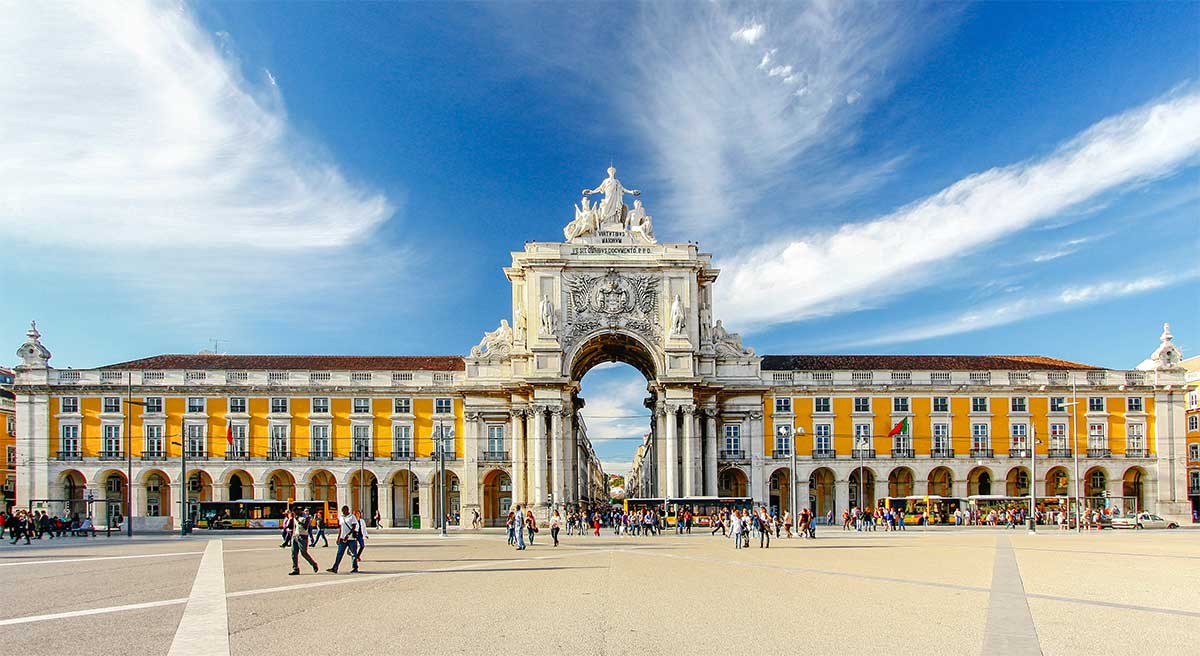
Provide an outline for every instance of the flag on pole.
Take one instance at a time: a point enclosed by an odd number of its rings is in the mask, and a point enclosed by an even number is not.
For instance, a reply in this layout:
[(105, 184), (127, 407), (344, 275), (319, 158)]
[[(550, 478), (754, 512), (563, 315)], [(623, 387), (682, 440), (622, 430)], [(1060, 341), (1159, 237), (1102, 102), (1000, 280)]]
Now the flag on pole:
[(908, 432), (909, 428), (908, 418), (906, 417), (900, 420), (891, 430), (888, 434), (888, 437), (891, 437)]
[(232, 425), (231, 421), (227, 426), (227, 445), (231, 447), (233, 444)]

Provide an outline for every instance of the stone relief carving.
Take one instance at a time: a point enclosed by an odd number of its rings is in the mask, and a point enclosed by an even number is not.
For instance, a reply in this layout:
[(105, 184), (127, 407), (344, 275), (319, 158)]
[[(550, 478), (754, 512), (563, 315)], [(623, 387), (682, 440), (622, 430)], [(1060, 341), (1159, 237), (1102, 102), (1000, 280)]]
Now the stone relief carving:
[(485, 333), (483, 338), (479, 344), (470, 349), (469, 357), (482, 360), (493, 360), (504, 359), (511, 354), (513, 338), (513, 332), (506, 319), (502, 319), (499, 326), (496, 330)]
[(656, 342), (660, 342), (662, 329), (658, 321), (658, 293), (654, 276), (623, 276), (610, 268), (606, 274), (563, 276), (568, 290), (567, 321), (563, 337), (565, 343), (569, 344), (583, 335), (602, 327), (631, 329)]
[(753, 348), (747, 348), (743, 346), (740, 334), (728, 332), (723, 326), (721, 320), (717, 320), (715, 325), (712, 330), (712, 340), (718, 356), (741, 358), (742, 357), (753, 357), (755, 353)]

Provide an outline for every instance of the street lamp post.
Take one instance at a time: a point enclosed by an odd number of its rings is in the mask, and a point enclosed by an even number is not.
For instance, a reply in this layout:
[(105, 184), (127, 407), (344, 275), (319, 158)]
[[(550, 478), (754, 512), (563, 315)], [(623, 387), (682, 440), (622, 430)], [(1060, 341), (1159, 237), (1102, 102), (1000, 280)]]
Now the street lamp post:
[[(180, 504), (180, 533), (181, 537), (186, 536), (188, 519), (187, 512), (187, 486), (186, 445), (181, 442), (176, 442), (172, 441), (171, 444), (179, 446), (181, 455), (181, 470), (179, 502)], [(181, 440), (185, 439), (180, 435)]]
[(860, 465), (859, 472), (859, 484), (860, 492), (858, 500), (860, 512), (865, 512), (864, 480), (865, 460), (865, 452), (869, 445), (869, 440), (865, 436), (856, 438), (856, 447), (859, 453)]
[(440, 460), (439, 493), (439, 497), (437, 507), (439, 514), (439, 521), (441, 525), (441, 535), (444, 537), (448, 535), (447, 529), (446, 510), (447, 501), (446, 496), (445, 440), (445, 424), (439, 424), (437, 431), (437, 438)]
[(1030, 505), (1028, 529), (1029, 533), (1036, 533), (1036, 490), (1036, 446), (1038, 442), (1036, 438), (1036, 427), (1031, 424), (1030, 429), (1029, 443), (1030, 451), (1030, 479), (1029, 483)]
[(128, 538), (133, 536), (133, 525), (132, 518), (134, 511), (132, 492), (133, 483), (132, 478), (132, 449), (131, 420), (131, 406), (145, 406), (145, 402), (136, 402), (132, 400), (132, 372), (127, 372), (127, 389), (126, 406), (124, 410), (124, 423), (125, 445), (127, 460), (126, 497), (127, 511), (125, 520)]

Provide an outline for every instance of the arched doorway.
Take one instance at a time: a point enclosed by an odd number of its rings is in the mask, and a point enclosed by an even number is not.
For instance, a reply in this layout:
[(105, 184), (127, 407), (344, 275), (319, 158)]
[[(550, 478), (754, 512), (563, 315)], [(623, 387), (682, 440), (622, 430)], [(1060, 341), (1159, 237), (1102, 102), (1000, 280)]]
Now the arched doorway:
[(482, 501), (482, 518), (485, 526), (490, 527), (504, 525), (509, 508), (512, 503), (512, 488), (510, 476), (503, 470), (495, 469), (486, 473), (483, 480)]
[(103, 485), (103, 496), (105, 507), (105, 517), (108, 525), (115, 527), (128, 516), (128, 505), (126, 496), (128, 492), (124, 472), (112, 470), (99, 475)]
[(368, 521), (368, 526), (371, 526), (375, 512), (378, 507), (378, 482), (374, 473), (369, 469), (353, 469), (350, 474), (349, 480), (350, 504), (352, 512), (357, 512)]
[(913, 495), (914, 473), (909, 467), (899, 467), (894, 469), (889, 473), (888, 482), (888, 496), (893, 497), (905, 497)]
[(1069, 471), (1064, 467), (1052, 467), (1046, 474), (1045, 487), (1046, 496), (1053, 497), (1071, 497)]
[[(460, 482), (458, 476), (452, 471), (446, 469), (446, 484), (444, 491), (439, 484), (441, 473), (436, 471), (433, 476), (431, 491), (434, 497), (432, 510), (436, 512), (442, 507), (437, 497), (444, 492), (446, 501), (442, 514), (449, 517), (449, 525), (460, 524)], [(434, 516), (434, 525), (440, 528), (443, 517)]]
[(875, 493), (874, 489), (876, 480), (875, 473), (870, 468), (855, 467), (848, 478), (850, 507), (858, 507), (861, 493), (863, 502), (863, 508), (871, 508), (875, 506)]
[(835, 511), (835, 477), (832, 470), (822, 467), (811, 472), (809, 481), (810, 507), (818, 517), (824, 517), (831, 511)]
[(738, 467), (729, 467), (721, 471), (718, 480), (718, 495), (724, 497), (745, 497), (749, 496), (748, 490), (749, 484), (747, 474)]
[(170, 480), (166, 473), (159, 470), (150, 470), (142, 475), (142, 482), (144, 489), (144, 500), (145, 506), (142, 510), (146, 516), (151, 517), (167, 516), (171, 514), (171, 493)]
[(1009, 471), (1006, 477), (1006, 495), (1012, 497), (1028, 497), (1030, 493), (1030, 481), (1029, 470), (1024, 467), (1013, 467)]
[(236, 470), (228, 475), (226, 484), (227, 490), (227, 500), (234, 501), (253, 498), (253, 479), (247, 472), (240, 470)]
[(273, 470), (267, 477), (267, 498), (272, 500), (285, 501), (291, 499), (295, 499), (295, 480), (291, 473), (285, 470)]
[(419, 482), (416, 476), (406, 469), (395, 472), (391, 475), (390, 494), (392, 513), (392, 525), (399, 527), (413, 527), (412, 518), (420, 516), (419, 497)]
[(988, 468), (980, 466), (972, 469), (968, 475), (968, 496), (983, 495), (992, 495), (992, 474)]
[(947, 467), (941, 466), (933, 469), (930, 473), (928, 479), (929, 494), (946, 497), (953, 497), (953, 485), (954, 479), (953, 472)]
[(72, 516), (78, 512), (81, 516), (91, 515), (95, 511), (87, 507), (86, 498), (86, 479), (78, 470), (66, 470), (59, 475), (59, 487), (61, 491), (57, 498), (63, 500), (63, 510)]
[[(1092, 468), (1087, 471), (1084, 477), (1084, 485), (1085, 487), (1084, 496), (1094, 498), (1102, 497), (1107, 489), (1108, 475), (1104, 468), (1098, 466)], [(1091, 503), (1090, 507), (1097, 504)]]
[(329, 470), (320, 469), (310, 473), (308, 485), (309, 489), (309, 498), (314, 501), (330, 501), (335, 507), (337, 504), (336, 478)]
[[(203, 470), (193, 470), (188, 473), (186, 498), (188, 509), (188, 517), (198, 517), (200, 502), (214, 500), (213, 492), (214, 488), (211, 476)], [(245, 498), (250, 496), (248, 492)]]
[(790, 473), (789, 468), (779, 468), (772, 473), (769, 480), (769, 506), (772, 511), (776, 512), (781, 516), (784, 511), (791, 511), (791, 496)]
[(1123, 477), (1122, 488), (1122, 497), (1133, 497), (1135, 505), (1134, 510), (1139, 512), (1145, 508), (1144, 491), (1144, 480), (1146, 475), (1144, 470), (1140, 467), (1135, 466), (1126, 470)]

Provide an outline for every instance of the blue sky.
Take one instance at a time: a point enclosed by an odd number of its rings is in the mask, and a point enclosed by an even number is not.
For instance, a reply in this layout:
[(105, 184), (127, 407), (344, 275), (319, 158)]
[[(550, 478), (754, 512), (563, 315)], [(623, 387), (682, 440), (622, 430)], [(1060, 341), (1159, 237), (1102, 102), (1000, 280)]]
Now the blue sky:
[[(1162, 321), (1170, 321), (1185, 355), (1197, 353), (1200, 197), (1200, 3), (947, 4), (745, 3), (570, 4), (125, 4), (16, 5), (0, 31), (0, 237), (7, 248), (0, 325), (13, 351), (35, 317), (58, 366), (90, 366), (162, 352), (195, 352), (220, 338), (222, 350), (247, 353), (463, 353), (510, 311), (502, 268), (526, 240), (558, 240), (581, 187), (598, 182), (611, 159), (625, 184), (640, 188), (661, 241), (698, 240), (724, 271), (717, 285), (717, 313), (761, 353), (1041, 353), (1112, 367), (1131, 367), (1154, 348)], [(594, 435), (619, 438), (637, 434), (641, 382), (627, 366), (597, 370), (585, 380)], [(604, 456), (625, 459), (629, 441), (598, 445)]]

